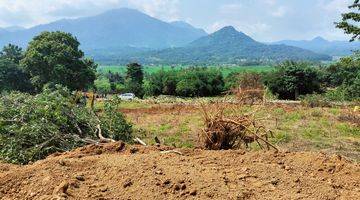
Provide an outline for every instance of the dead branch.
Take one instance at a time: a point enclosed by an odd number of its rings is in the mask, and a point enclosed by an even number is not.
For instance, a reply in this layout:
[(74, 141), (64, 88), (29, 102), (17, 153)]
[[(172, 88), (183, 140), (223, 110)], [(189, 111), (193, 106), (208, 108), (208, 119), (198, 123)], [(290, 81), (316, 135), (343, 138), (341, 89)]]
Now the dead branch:
[(179, 155), (183, 155), (184, 154), (176, 150), (170, 150), (168, 151), (162, 151), (159, 153), (163, 154), (174, 153)]
[(101, 143), (106, 143), (115, 142), (115, 140), (107, 138), (105, 138), (102, 134), (101, 128), (99, 123), (97, 126), (97, 128), (98, 136), (100, 140)]
[(135, 142), (144, 146), (147, 146), (147, 144), (140, 139), (139, 138), (135, 138), (134, 140)]

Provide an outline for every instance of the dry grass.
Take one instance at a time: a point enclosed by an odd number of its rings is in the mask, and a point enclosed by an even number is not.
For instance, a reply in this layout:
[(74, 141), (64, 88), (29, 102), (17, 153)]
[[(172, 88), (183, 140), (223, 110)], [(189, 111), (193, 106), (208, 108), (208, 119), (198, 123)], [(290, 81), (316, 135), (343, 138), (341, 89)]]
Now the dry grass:
[[(224, 114), (224, 118), (230, 118), (252, 112), (255, 119), (260, 119), (261, 124), (267, 129), (272, 130), (274, 134), (274, 138), (269, 138), (270, 142), (280, 149), (287, 149), (293, 151), (321, 151), (339, 154), (360, 161), (360, 127), (349, 121), (343, 121), (340, 116), (345, 114), (353, 108), (311, 108), (298, 105), (277, 104), (271, 106), (255, 105), (251, 106), (247, 105), (239, 106), (232, 103), (226, 103)], [(154, 143), (154, 137), (157, 136), (162, 142), (162, 144), (179, 147), (196, 147), (200, 143), (199, 138), (199, 134), (205, 126), (202, 109), (198, 102), (200, 101), (196, 98), (193, 103), (182, 104), (178, 102), (173, 104), (165, 103), (150, 104), (146, 102), (140, 108), (124, 109), (126, 117), (134, 124), (136, 129), (142, 129), (141, 134), (137, 135), (146, 142), (150, 144)], [(260, 149), (256, 142), (248, 145), (254, 150)], [(214, 104), (209, 101), (204, 105), (209, 106)]]
[(252, 105), (256, 103), (263, 103), (265, 99), (265, 90), (264, 86), (261, 81), (261, 77), (259, 74), (255, 73), (245, 73), (241, 75), (241, 76), (238, 87), (232, 89), (230, 92), (236, 96), (237, 102), (241, 104)]

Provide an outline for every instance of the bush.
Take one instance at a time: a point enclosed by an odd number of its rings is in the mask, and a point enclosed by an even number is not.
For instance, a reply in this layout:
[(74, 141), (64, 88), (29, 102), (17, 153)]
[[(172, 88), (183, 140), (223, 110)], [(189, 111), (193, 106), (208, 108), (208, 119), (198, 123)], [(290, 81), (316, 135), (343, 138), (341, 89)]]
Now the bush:
[(204, 68), (189, 68), (185, 69), (176, 71), (166, 71), (162, 70), (148, 76), (145, 82), (145, 90), (146, 96), (171, 95), (175, 95), (185, 97), (196, 97), (213, 96), (221, 94), (224, 90), (224, 82), (223, 77), (220, 71)]
[(8, 162), (25, 164), (31, 161), (35, 161), (44, 158), (51, 153), (67, 151), (94, 141), (98, 139), (97, 134), (97, 125), (100, 124), (104, 136), (116, 139), (130, 140), (131, 136), (131, 125), (127, 123), (121, 113), (113, 107), (113, 102), (106, 103), (106, 108), (102, 115), (98, 116), (84, 105), (78, 105), (72, 94), (66, 89), (56, 85), (56, 90), (52, 91), (46, 87), (41, 94), (34, 96), (26, 94), (15, 92), (0, 97), (0, 158)]
[(305, 63), (299, 63), (288, 61), (280, 65), (274, 72), (270, 72), (265, 78), (265, 84), (273, 94), (277, 95), (281, 99), (286, 99), (295, 100), (301, 95), (316, 93), (321, 91), (320, 88), (321, 78), (318, 70), (315, 68), (309, 66)]
[(103, 130), (103, 134), (104, 136), (115, 140), (130, 141), (132, 136), (132, 125), (126, 122), (124, 115), (120, 112), (119, 111), (120, 100), (116, 98), (105, 103), (104, 107), (104, 111), (102, 115), (101, 116), (101, 126)]
[(346, 100), (348, 101), (352, 101), (360, 99), (360, 53), (358, 52), (351, 56), (342, 58), (340, 61), (324, 69), (324, 82), (327, 87), (337, 88), (330, 91), (328, 96), (333, 99), (337, 101), (342, 101)]

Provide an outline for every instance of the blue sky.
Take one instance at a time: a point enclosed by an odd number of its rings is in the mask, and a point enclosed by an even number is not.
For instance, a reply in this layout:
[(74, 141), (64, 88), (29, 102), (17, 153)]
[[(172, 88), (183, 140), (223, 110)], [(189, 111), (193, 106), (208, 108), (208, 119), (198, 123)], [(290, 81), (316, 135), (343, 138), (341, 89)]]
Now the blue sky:
[(257, 40), (266, 42), (287, 39), (311, 39), (317, 36), (321, 36), (330, 40), (347, 40), (349, 37), (343, 34), (342, 30), (337, 30), (334, 26), (334, 22), (341, 18), (340, 14), (345, 11), (352, 0), (0, 0), (0, 27), (13, 26), (15, 25), (28, 27), (64, 18), (73, 18), (94, 15), (109, 9), (128, 7), (137, 9), (159, 19), (166, 21), (183, 20), (210, 33), (215, 31), (226, 25), (232, 25), (238, 30), (243, 32), (251, 36)]

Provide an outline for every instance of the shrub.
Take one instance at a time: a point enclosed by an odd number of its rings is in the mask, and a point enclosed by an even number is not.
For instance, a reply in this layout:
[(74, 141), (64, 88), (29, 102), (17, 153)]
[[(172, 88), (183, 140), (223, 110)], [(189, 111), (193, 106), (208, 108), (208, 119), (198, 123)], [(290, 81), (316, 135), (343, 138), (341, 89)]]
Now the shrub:
[(130, 141), (132, 136), (132, 125), (126, 122), (124, 115), (120, 112), (119, 111), (120, 100), (116, 98), (105, 103), (104, 107), (104, 111), (102, 115), (101, 116), (101, 126), (103, 130), (104, 128), (103, 134), (104, 136), (115, 140)]
[(0, 158), (8, 162), (25, 164), (31, 161), (35, 161), (44, 158), (51, 153), (67, 151), (86, 144), (96, 142), (97, 138), (97, 126), (100, 124), (104, 136), (116, 139), (130, 140), (131, 134), (131, 125), (127, 123), (121, 113), (112, 107), (112, 102), (107, 103), (107, 108), (102, 115), (98, 116), (84, 105), (76, 104), (76, 100), (68, 90), (57, 85), (55, 91), (45, 88), (41, 94), (33, 96), (26, 94), (15, 92), (0, 97)]
[(170, 95), (175, 95), (185, 97), (194, 97), (213, 96), (221, 94), (224, 90), (224, 82), (222, 74), (218, 70), (214, 70), (205, 68), (189, 68), (184, 70), (166, 71), (162, 70), (148, 76), (145, 82), (145, 91), (147, 96)]
[(329, 97), (335, 100), (342, 101), (346, 100), (351, 101), (360, 99), (360, 53), (358, 52), (351, 56), (342, 58), (340, 61), (324, 69), (324, 78), (325, 76), (324, 82), (327, 87), (335, 87), (336, 89), (329, 92)]
[(313, 93), (320, 92), (320, 75), (318, 70), (312, 67), (310, 67), (305, 63), (299, 63), (288, 61), (280, 65), (274, 72), (270, 72), (265, 78), (265, 84), (273, 94), (277, 95), (281, 99), (289, 99), (293, 100), (297, 99), (301, 95), (311, 94)]

